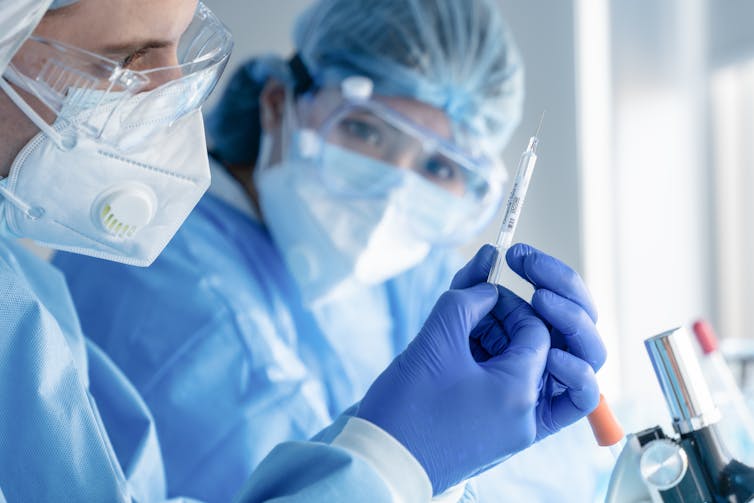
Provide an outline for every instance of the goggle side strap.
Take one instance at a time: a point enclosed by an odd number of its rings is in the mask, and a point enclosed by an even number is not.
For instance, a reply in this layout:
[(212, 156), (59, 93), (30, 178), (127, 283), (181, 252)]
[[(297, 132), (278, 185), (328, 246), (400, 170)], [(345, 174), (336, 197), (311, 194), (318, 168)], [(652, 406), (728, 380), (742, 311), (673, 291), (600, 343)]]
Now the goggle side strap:
[[(48, 137), (60, 148), (65, 150), (64, 144), (62, 136), (37, 113), (15, 90), (5, 76), (0, 77), (0, 88), (17, 107)], [(13, 71), (10, 66), (7, 71)]]

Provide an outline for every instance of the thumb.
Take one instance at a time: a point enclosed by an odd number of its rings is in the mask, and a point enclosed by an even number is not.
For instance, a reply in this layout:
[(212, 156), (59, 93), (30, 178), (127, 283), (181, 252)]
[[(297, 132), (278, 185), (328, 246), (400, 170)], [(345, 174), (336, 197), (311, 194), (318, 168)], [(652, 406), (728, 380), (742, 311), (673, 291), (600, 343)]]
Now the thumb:
[(486, 281), (497, 256), (497, 251), (491, 244), (485, 244), (467, 264), (456, 273), (451, 283), (451, 288), (456, 289), (467, 288)]

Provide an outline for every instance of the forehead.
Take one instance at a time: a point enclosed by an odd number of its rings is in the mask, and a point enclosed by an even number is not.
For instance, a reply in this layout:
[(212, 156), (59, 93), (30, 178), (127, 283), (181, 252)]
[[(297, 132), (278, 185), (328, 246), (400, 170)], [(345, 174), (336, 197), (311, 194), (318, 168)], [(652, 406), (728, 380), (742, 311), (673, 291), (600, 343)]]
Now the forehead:
[(435, 133), (442, 138), (449, 139), (452, 137), (452, 131), (451, 122), (448, 117), (443, 111), (425, 103), (411, 98), (380, 96), (375, 96), (374, 99), (388, 106), (422, 127)]
[(57, 14), (47, 15), (35, 31), (37, 35), (62, 42), (95, 52), (104, 47), (114, 47), (127, 45), (135, 41), (157, 39), (178, 40), (192, 19), (198, 0), (81, 0)]

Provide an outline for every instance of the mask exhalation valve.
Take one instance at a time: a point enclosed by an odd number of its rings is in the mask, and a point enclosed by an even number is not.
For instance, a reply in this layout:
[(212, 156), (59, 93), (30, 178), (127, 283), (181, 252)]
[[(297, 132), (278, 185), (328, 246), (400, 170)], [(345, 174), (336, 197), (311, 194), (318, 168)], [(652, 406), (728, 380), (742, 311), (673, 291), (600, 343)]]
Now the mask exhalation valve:
[(128, 239), (134, 236), (140, 230), (151, 222), (155, 214), (156, 202), (156, 197), (150, 188), (139, 184), (129, 184), (116, 187), (106, 192), (98, 198), (93, 208), (93, 219), (104, 231), (113, 237), (124, 239)]

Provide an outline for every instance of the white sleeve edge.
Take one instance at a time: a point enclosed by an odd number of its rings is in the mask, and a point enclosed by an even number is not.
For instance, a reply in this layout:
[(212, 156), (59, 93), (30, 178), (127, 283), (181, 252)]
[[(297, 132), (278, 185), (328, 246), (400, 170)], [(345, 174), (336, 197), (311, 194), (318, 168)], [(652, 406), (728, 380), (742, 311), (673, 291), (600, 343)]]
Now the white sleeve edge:
[(436, 496), (432, 499), (432, 503), (456, 503), (460, 501), (464, 495), (466, 489), (467, 481), (464, 481), (448, 489), (441, 494)]
[(381, 476), (388, 487), (392, 497), (392, 501), (396, 503), (408, 503), (430, 501), (432, 496), (432, 489), (430, 481), (422, 466), (405, 447), (385, 431), (368, 421), (352, 416), (338, 435), (330, 444), (347, 450), (357, 456), (367, 461)]

